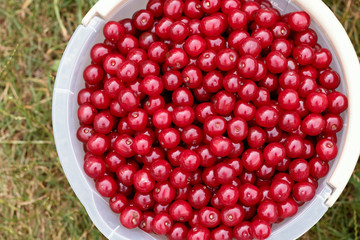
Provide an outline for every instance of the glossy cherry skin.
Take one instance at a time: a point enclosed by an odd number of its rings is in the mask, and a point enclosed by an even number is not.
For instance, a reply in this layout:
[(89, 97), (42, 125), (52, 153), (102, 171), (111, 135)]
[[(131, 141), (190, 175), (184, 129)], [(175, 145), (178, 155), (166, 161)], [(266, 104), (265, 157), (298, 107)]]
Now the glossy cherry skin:
[(93, 156), (90, 157), (84, 161), (84, 165), (83, 165), (85, 173), (90, 177), (94, 179), (97, 179), (101, 177), (105, 174), (106, 170), (106, 166), (104, 162), (101, 158)]
[(223, 163), (218, 163), (215, 167), (215, 171), (214, 173), (217, 181), (221, 184), (227, 184), (231, 183), (234, 178), (236, 177), (236, 173), (234, 167), (233, 169), (230, 165)]
[(243, 220), (245, 215), (245, 211), (243, 209), (240, 205), (237, 204), (231, 207), (226, 207), (221, 210), (221, 220), (223, 224), (229, 227), (233, 227), (239, 224)]
[(208, 167), (213, 166), (216, 161), (217, 161), (216, 157), (211, 151), (209, 146), (207, 145), (203, 145), (196, 149), (195, 151), (198, 155), (200, 158), (200, 165), (204, 167)]
[(173, 220), (181, 222), (186, 222), (190, 220), (192, 216), (192, 208), (188, 202), (183, 200), (177, 200), (170, 205), (169, 213)]
[(190, 1), (185, 1), (184, 9), (184, 13), (188, 18), (195, 19), (200, 19), (204, 14), (204, 13), (201, 6), (201, 2), (198, 0), (188, 0)]
[(192, 229), (189, 230), (187, 237), (188, 240), (210, 240), (211, 235), (210, 234), (210, 230), (207, 228), (203, 227), (199, 225), (195, 225)]
[(340, 82), (340, 77), (338, 73), (333, 70), (326, 70), (322, 72), (321, 71), (319, 78), (319, 83), (324, 87), (330, 90), (334, 90), (335, 89), (339, 86)]
[(134, 138), (132, 146), (135, 153), (138, 154), (144, 155), (150, 152), (150, 151), (153, 141), (151, 137), (146, 135), (139, 135)]
[(286, 110), (292, 110), (296, 109), (299, 105), (299, 98), (298, 94), (295, 90), (289, 89), (283, 89), (285, 90), (281, 91), (278, 97), (278, 100), (280, 107)]
[(147, 125), (148, 121), (148, 115), (145, 111), (145, 110), (139, 108), (134, 111), (133, 111), (128, 114), (128, 118), (127, 120), (130, 127), (132, 129), (135, 131), (141, 131), (145, 129)]
[(280, 52), (276, 51), (273, 51), (269, 53), (266, 58), (266, 66), (268, 70), (272, 73), (277, 74), (282, 72), (286, 70), (287, 68), (287, 60)]
[(109, 199), (109, 205), (111, 209), (114, 213), (121, 213), (123, 209), (127, 206), (128, 202), (128, 201), (125, 195), (120, 193), (118, 193)]
[(137, 191), (135, 193), (133, 201), (134, 201), (134, 205), (140, 209), (142, 211), (146, 211), (154, 207), (155, 202), (153, 198), (151, 193), (141, 193)]
[(166, 128), (161, 131), (158, 137), (159, 142), (162, 147), (170, 149), (176, 147), (180, 143), (181, 139), (181, 137), (179, 131), (173, 128)]
[(163, 8), (163, 12), (165, 16), (170, 18), (174, 20), (180, 18), (183, 12), (184, 6), (184, 5), (183, 1), (179, 0), (171, 0), (165, 2)]
[(328, 108), (329, 112), (336, 114), (339, 114), (343, 112), (347, 109), (348, 105), (348, 101), (346, 96), (340, 92), (334, 91), (327, 96), (328, 98)]
[(226, 131), (227, 124), (224, 118), (219, 116), (208, 116), (205, 120), (203, 125), (204, 133), (212, 137), (218, 136), (224, 134)]
[(251, 101), (255, 99), (257, 97), (258, 93), (258, 88), (256, 84), (253, 81), (249, 80), (244, 80), (238, 92), (237, 92), (240, 98), (244, 101)]
[(292, 50), (290, 42), (288, 40), (281, 38), (275, 40), (274, 41), (271, 46), (271, 50), (274, 51), (278, 51), (284, 55), (284, 57), (288, 57), (287, 58), (291, 55)]
[(200, 127), (199, 127), (195, 125), (191, 125), (184, 128), (181, 134), (182, 141), (187, 144), (192, 145), (197, 145), (201, 143), (203, 139), (203, 133)]
[(246, 184), (241, 185), (239, 189), (239, 201), (243, 204), (247, 206), (253, 206), (257, 204), (260, 200), (261, 199), (260, 190), (255, 186), (249, 183), (244, 183)]
[(304, 202), (310, 201), (315, 195), (315, 190), (316, 190), (315, 186), (311, 183), (307, 182), (299, 182), (294, 185), (292, 190), (294, 199), (297, 201)]
[(180, 21), (176, 21), (170, 26), (169, 31), (169, 37), (173, 42), (177, 42), (180, 43), (184, 41), (188, 35), (189, 34), (189, 30), (188, 26), (184, 23)]
[(165, 107), (165, 101), (163, 97), (161, 96), (156, 96), (154, 97), (149, 97), (145, 103), (143, 105), (144, 110), (150, 115), (153, 115), (157, 110), (162, 109)]
[(209, 203), (211, 197), (211, 193), (209, 189), (205, 186), (200, 184), (197, 184), (191, 189), (188, 195), (188, 201), (191, 205), (192, 207), (196, 209), (200, 209), (205, 206)]
[(234, 227), (233, 230), (233, 237), (234, 237), (239, 240), (249, 240), (253, 239), (251, 224), (250, 222), (244, 221)]
[(315, 60), (315, 56), (314, 51), (310, 46), (305, 44), (300, 44), (302, 45), (297, 45), (294, 49), (292, 55), (293, 53), (293, 58), (301, 65), (305, 66), (306, 65), (310, 65)]
[(238, 158), (229, 158), (224, 161), (225, 164), (227, 164), (232, 167), (235, 171), (235, 175), (238, 176), (243, 170), (243, 168), (241, 160)]
[(119, 136), (114, 143), (114, 148), (117, 153), (122, 157), (128, 158), (131, 157), (135, 154), (135, 152), (132, 147), (133, 143), (133, 139), (131, 136), (124, 134), (123, 134)]
[(162, 79), (164, 88), (169, 91), (173, 91), (181, 86), (182, 82), (183, 84), (181, 73), (177, 71), (173, 70), (171, 70), (163, 74)]
[(115, 173), (118, 168), (120, 166), (126, 163), (126, 162), (125, 158), (122, 157), (114, 151), (110, 151), (106, 156), (104, 160), (108, 167), (108, 170)]
[(232, 141), (239, 142), (243, 140), (247, 137), (248, 131), (248, 126), (245, 120), (244, 120), (240, 117), (236, 117), (232, 119), (231, 119), (228, 124), (227, 127), (227, 132), (229, 137)]
[(181, 87), (172, 92), (172, 101), (175, 105), (180, 106), (192, 106), (194, 101), (193, 95), (189, 89), (184, 87)]
[(255, 22), (261, 27), (265, 28), (269, 28), (273, 26), (277, 20), (278, 18), (275, 12), (271, 9), (268, 9), (264, 8), (255, 12), (254, 17)]
[(202, 82), (203, 76), (200, 69), (196, 66), (192, 65), (187, 65), (182, 72), (182, 75), (183, 81), (188, 88), (194, 89), (200, 87)]
[(328, 163), (324, 161), (319, 158), (315, 157), (316, 158), (313, 158), (309, 161), (310, 173), (311, 176), (316, 178), (320, 178), (325, 177), (329, 170), (329, 166)]
[(134, 175), (134, 186), (137, 191), (141, 193), (147, 193), (151, 191), (155, 186), (155, 182), (148, 171), (144, 170), (138, 170)]
[(202, 85), (205, 91), (212, 93), (216, 93), (221, 90), (222, 86), (223, 76), (219, 71), (212, 71), (210, 72), (204, 76), (202, 83)]
[(236, 102), (234, 109), (234, 115), (242, 118), (246, 121), (252, 120), (255, 115), (256, 111), (256, 110), (255, 106), (253, 104), (246, 102), (242, 100), (240, 100)]
[(167, 158), (168, 160), (171, 165), (176, 167), (180, 166), (180, 159), (179, 157), (181, 153), (184, 149), (184, 148), (179, 146), (168, 150), (166, 154), (167, 154)]
[(171, 113), (168, 111), (164, 109), (158, 109), (153, 115), (152, 120), (155, 127), (159, 129), (164, 129), (170, 127), (171, 123)]
[(326, 95), (327, 94), (313, 92), (308, 95), (306, 99), (306, 107), (312, 112), (316, 113), (320, 113), (324, 111), (328, 106), (328, 99)]
[(171, 171), (171, 165), (165, 160), (157, 160), (152, 163), (150, 167), (150, 174), (154, 180), (159, 181), (164, 181), (168, 179), (170, 175)]
[(262, 202), (261, 202), (258, 207), (258, 212), (257, 216), (261, 219), (264, 220), (269, 223), (275, 223), (278, 218), (278, 207), (276, 203), (270, 200), (266, 200)]
[(98, 156), (104, 154), (110, 147), (110, 142), (109, 138), (105, 135), (103, 134), (97, 133), (91, 136), (86, 144), (86, 147), (90, 153), (91, 153)]
[(76, 135), (78, 140), (84, 143), (86, 143), (95, 132), (94, 128), (90, 126), (83, 125), (78, 128)]
[(262, 152), (258, 150), (254, 149), (248, 149), (243, 153), (241, 158), (244, 168), (250, 171), (254, 171), (260, 168), (261, 164), (263, 163), (264, 159)]
[(233, 10), (229, 12), (227, 20), (230, 27), (235, 30), (243, 30), (247, 23), (247, 16), (245, 12), (244, 12), (239, 9), (233, 9)]
[(219, 157), (225, 157), (229, 155), (233, 149), (232, 146), (231, 140), (223, 136), (217, 136), (213, 138), (210, 143), (210, 148), (211, 150), (214, 154), (215, 155)]
[(298, 113), (294, 111), (285, 111), (281, 113), (280, 116), (278, 124), (281, 130), (288, 132), (292, 132), (297, 130), (299, 128), (301, 121), (301, 119)]
[(186, 239), (187, 233), (188, 233), (188, 229), (184, 224), (180, 223), (175, 223), (170, 231), (167, 235), (167, 237), (171, 240), (181, 240)]
[(253, 148), (258, 148), (262, 146), (265, 143), (266, 139), (266, 134), (264, 130), (260, 127), (256, 126), (252, 127), (251, 126), (248, 130), (247, 142), (250, 147)]
[(131, 89), (127, 88), (124, 89), (119, 92), (118, 102), (119, 102), (121, 107), (127, 111), (134, 111), (138, 106), (140, 102), (140, 100), (137, 96)]
[(226, 185), (222, 185), (217, 194), (219, 201), (223, 206), (231, 207), (235, 205), (237, 203), (239, 196), (239, 189), (234, 186), (227, 184)]
[(317, 42), (318, 38), (317, 34), (316, 33), (313, 29), (308, 28), (307, 30), (300, 32), (296, 33), (294, 37), (294, 41), (296, 45), (304, 44), (308, 44), (309, 46), (314, 47)]
[(135, 228), (139, 225), (142, 220), (143, 216), (142, 212), (136, 207), (132, 206), (129, 206), (124, 209), (123, 210), (120, 215), (120, 221), (123, 226), (129, 229), (131, 229)]
[(314, 136), (318, 135), (324, 130), (325, 126), (325, 121), (322, 115), (315, 113), (311, 113), (303, 119), (301, 126), (301, 130), (306, 134), (312, 136)]
[(218, 52), (216, 60), (217, 68), (221, 70), (222, 71), (229, 71), (235, 68), (236, 64), (238, 60), (238, 55), (236, 51), (231, 49), (223, 49)]
[(336, 114), (332, 114), (330, 113), (331, 114), (327, 114), (324, 116), (325, 124), (324, 133), (335, 133), (341, 130), (343, 126), (343, 121), (341, 117), (340, 116)]
[(223, 82), (223, 88), (228, 92), (234, 93), (240, 90), (240, 85), (242, 82), (240, 77), (234, 74), (227, 74), (223, 79), (222, 84)]
[(283, 145), (278, 143), (270, 143), (264, 148), (263, 153), (264, 159), (267, 164), (274, 166), (281, 162), (284, 157), (285, 159), (286, 153), (286, 151)]
[(203, 18), (202, 18), (200, 26), (202, 32), (207, 36), (217, 36), (222, 34), (225, 30), (226, 26), (222, 18), (217, 15), (214, 14)]
[(215, 166), (211, 166), (204, 169), (202, 173), (202, 181), (208, 186), (212, 187), (216, 187), (220, 185), (220, 184), (215, 176)]
[(302, 11), (303, 12), (294, 12), (289, 15), (288, 19), (288, 23), (291, 29), (298, 32), (301, 32), (307, 29), (310, 25), (310, 17), (306, 12)]
[(180, 164), (180, 168), (184, 170), (184, 171), (188, 171), (190, 172), (194, 171), (199, 167), (200, 163), (200, 158), (198, 154), (191, 150), (185, 150), (180, 154), (179, 158)]
[(132, 186), (134, 182), (134, 176), (137, 169), (135, 166), (128, 164), (124, 164), (126, 165), (122, 165), (117, 169), (116, 174), (119, 180), (123, 185), (128, 186)]
[(144, 31), (151, 27), (154, 21), (154, 17), (151, 11), (145, 10), (140, 10), (133, 15), (133, 23), (135, 27), (141, 31)]
[(258, 108), (255, 115), (255, 119), (256, 123), (262, 127), (271, 128), (269, 127), (274, 127), (277, 123), (279, 119), (279, 117), (278, 112), (273, 108), (268, 106), (264, 106), (259, 108)]
[(225, 240), (231, 240), (232, 238), (232, 230), (231, 228), (224, 225), (222, 225), (216, 228), (211, 231), (211, 237), (212, 239)]
[(293, 158), (301, 157), (305, 149), (304, 143), (302, 138), (294, 135), (290, 136), (289, 136), (285, 142), (284, 146), (288, 157)]
[(211, 228), (213, 228), (219, 225), (220, 223), (220, 213), (216, 208), (210, 207), (204, 207), (199, 210), (199, 220), (200, 224), (204, 227)]
[(173, 223), (173, 221), (171, 217), (168, 213), (162, 212), (156, 215), (155, 215), (151, 224), (153, 230), (155, 234), (163, 235), (167, 234), (171, 230)]
[(184, 67), (188, 64), (189, 59), (185, 51), (181, 49), (175, 48), (166, 53), (166, 56), (165, 63), (169, 66), (175, 69), (175, 70), (180, 69)]
[(318, 141), (316, 145), (316, 153), (318, 154), (319, 158), (325, 161), (329, 161), (333, 159), (337, 156), (338, 150), (336, 143), (331, 140), (327, 139), (323, 139), (319, 141)]
[(250, 37), (249, 33), (247, 31), (239, 30), (233, 30), (229, 35), (228, 39), (228, 43), (229, 47), (230, 47), (237, 50), (240, 48), (242, 40), (247, 38)]
[(221, 5), (221, 1), (219, 0), (206, 0), (201, 2), (201, 8), (205, 13), (210, 14), (216, 12), (220, 9)]
[(152, 233), (151, 224), (152, 221), (155, 215), (154, 212), (153, 212), (148, 211), (143, 213), (143, 218), (140, 224), (139, 223), (139, 228), (144, 231), (148, 233)]
[(289, 174), (291, 178), (295, 181), (299, 182), (304, 181), (308, 178), (310, 172), (310, 168), (308, 162), (303, 159), (296, 159), (292, 161), (289, 166)]
[(213, 104), (214, 104), (214, 108), (217, 113), (221, 115), (226, 115), (230, 114), (233, 110), (235, 106), (236, 100), (234, 95), (225, 91), (221, 91), (217, 93), (212, 100)]
[(189, 56), (192, 57), (196, 57), (200, 55), (206, 48), (206, 42), (204, 38), (198, 35), (193, 35), (186, 39), (184, 46), (184, 49)]
[(216, 51), (211, 49), (206, 49), (201, 53), (196, 62), (197, 67), (201, 69), (202, 71), (209, 72), (216, 69)]
[(146, 155), (142, 156), (142, 162), (146, 165), (150, 165), (155, 161), (161, 159), (165, 159), (165, 154), (164, 150), (158, 147), (152, 147), (148, 153)]
[(293, 216), (297, 213), (298, 207), (296, 203), (292, 198), (288, 198), (288, 199), (281, 203), (278, 203), (278, 212), (279, 218), (285, 219), (286, 218)]
[(105, 109), (109, 107), (111, 101), (110, 97), (106, 94), (104, 90), (97, 90), (93, 92), (90, 98), (92, 105), (98, 109)]
[(183, 188), (188, 187), (186, 186), (190, 184), (191, 177), (190, 173), (183, 170), (179, 168), (174, 168), (170, 175), (170, 179), (171, 185), (175, 187), (176, 188)]
[(287, 182), (284, 180), (278, 179), (280, 180), (277, 180), (273, 181), (270, 187), (269, 195), (272, 199), (273, 200), (277, 202), (284, 202), (289, 196), (291, 192), (291, 185)]
[(313, 66), (319, 69), (324, 69), (328, 67), (332, 61), (332, 56), (331, 52), (327, 49), (323, 48), (320, 49), (315, 51), (315, 60), (314, 58)]
[(159, 203), (163, 205), (171, 203), (174, 200), (175, 196), (175, 189), (170, 183), (170, 182), (165, 181), (163, 182), (157, 182), (155, 185), (153, 192), (152, 192), (154, 200)]
[(108, 54), (112, 52), (112, 48), (104, 44), (100, 43), (99, 43), (97, 44), (96, 44), (92, 47), (90, 52), (90, 56), (92, 60), (95, 64), (99, 64), (101, 65), (103, 63), (104, 59)]
[(257, 239), (265, 239), (269, 237), (271, 232), (271, 229), (270, 224), (266, 221), (260, 219), (256, 219), (258, 220), (255, 220), (251, 223), (252, 231), (253, 236)]
[(258, 70), (258, 65), (257, 61), (253, 56), (249, 55), (244, 55), (240, 57), (238, 61), (238, 69), (240, 76), (244, 77), (245, 78), (251, 78), (255, 76)]
[(77, 98), (77, 102), (79, 106), (86, 103), (91, 103), (91, 99), (90, 99), (93, 92), (91, 89), (83, 88), (85, 89), (81, 89), (78, 94)]

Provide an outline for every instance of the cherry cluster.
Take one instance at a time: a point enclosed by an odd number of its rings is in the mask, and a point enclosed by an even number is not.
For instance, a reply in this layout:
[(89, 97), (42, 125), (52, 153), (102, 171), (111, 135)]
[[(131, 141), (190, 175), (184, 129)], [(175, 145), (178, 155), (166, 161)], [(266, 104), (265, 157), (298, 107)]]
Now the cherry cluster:
[(127, 228), (139, 228), (146, 232), (167, 235), (170, 240), (188, 240), (265, 239), (271, 234), (271, 225), (296, 214), (298, 207), (314, 197), (318, 180), (329, 172), (329, 161), (337, 156), (337, 133), (343, 128), (343, 121), (340, 114), (347, 109), (347, 97), (336, 90), (340, 83), (339, 74), (330, 67), (332, 56), (329, 50), (319, 46), (316, 32), (310, 28), (310, 16), (304, 12), (294, 12), (282, 16), (267, 0), (150, 0), (145, 10), (138, 10), (131, 19), (107, 22), (102, 30), (106, 40), (93, 46), (90, 53), (92, 62), (83, 72), (86, 87), (78, 93), (78, 118), (81, 123), (76, 135), (85, 148), (84, 172), (94, 180), (97, 191), (104, 197), (109, 198), (109, 205), (112, 211), (120, 214), (120, 223)]

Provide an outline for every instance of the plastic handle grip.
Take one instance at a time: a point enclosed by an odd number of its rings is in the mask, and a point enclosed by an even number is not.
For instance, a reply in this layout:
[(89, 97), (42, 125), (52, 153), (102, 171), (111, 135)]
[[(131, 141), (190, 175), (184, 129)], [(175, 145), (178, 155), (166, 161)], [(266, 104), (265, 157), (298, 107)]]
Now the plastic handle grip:
[(89, 11), (82, 20), (82, 25), (87, 26), (94, 17), (97, 16), (103, 18), (104, 20), (108, 20), (122, 5), (128, 2), (128, 0), (99, 0)]

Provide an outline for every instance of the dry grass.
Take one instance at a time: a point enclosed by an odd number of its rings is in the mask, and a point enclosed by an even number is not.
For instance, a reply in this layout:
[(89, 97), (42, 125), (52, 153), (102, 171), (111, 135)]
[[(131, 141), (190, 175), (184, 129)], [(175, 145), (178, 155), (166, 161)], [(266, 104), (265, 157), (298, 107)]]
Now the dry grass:
[[(96, 0), (55, 0), (51, 1), (29, 0), (9, 0), (0, 2), (0, 167), (0, 239), (99, 239), (101, 235), (91, 222), (82, 206), (71, 189), (63, 173), (57, 156), (52, 134), (51, 115), (51, 96), (57, 67), (68, 40), (83, 16)], [(337, 203), (314, 228), (301, 238), (303, 239), (360, 239), (360, 173), (360, 166), (358, 166), (348, 186)], [(355, 46), (360, 57), (360, 0), (326, 0), (327, 4), (331, 7), (345, 27)]]

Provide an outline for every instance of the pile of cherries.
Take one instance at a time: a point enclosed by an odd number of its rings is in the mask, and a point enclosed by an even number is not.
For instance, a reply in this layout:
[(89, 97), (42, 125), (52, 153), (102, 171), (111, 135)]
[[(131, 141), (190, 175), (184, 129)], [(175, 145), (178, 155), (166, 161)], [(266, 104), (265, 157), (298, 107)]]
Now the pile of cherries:
[(167, 235), (170, 240), (187, 240), (266, 239), (270, 235), (271, 225), (296, 214), (298, 207), (314, 197), (318, 180), (329, 172), (329, 161), (337, 156), (336, 133), (343, 128), (343, 121), (339, 114), (347, 109), (347, 97), (336, 90), (340, 83), (340, 75), (329, 67), (332, 57), (330, 51), (317, 44), (317, 35), (310, 27), (310, 16), (304, 12), (293, 12), (283, 16), (265, 0), (150, 0), (145, 10), (138, 10), (131, 19), (106, 22), (103, 31), (106, 41), (93, 46), (90, 53), (92, 61), (83, 72), (86, 87), (78, 93), (78, 118), (81, 123), (76, 135), (85, 148), (84, 172), (94, 180), (97, 192), (108, 199), (111, 210), (120, 214), (120, 223), (127, 228), (139, 228), (146, 232)]

